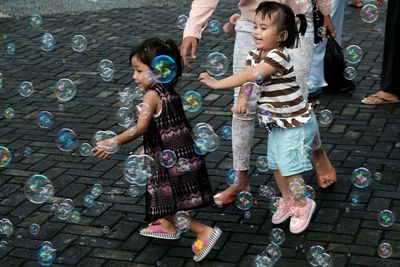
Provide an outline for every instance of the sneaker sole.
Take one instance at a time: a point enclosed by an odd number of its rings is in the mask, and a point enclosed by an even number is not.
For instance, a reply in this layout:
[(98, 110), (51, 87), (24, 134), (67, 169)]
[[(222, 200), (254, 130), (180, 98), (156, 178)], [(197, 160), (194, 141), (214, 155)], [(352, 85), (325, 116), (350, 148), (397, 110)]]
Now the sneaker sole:
[(298, 234), (304, 231), (308, 227), (314, 212), (316, 205), (316, 204), (313, 200), (311, 208), (310, 215), (308, 218), (307, 222), (303, 227), (296, 231), (292, 231), (290, 228), (290, 232), (294, 234)]
[(287, 215), (283, 217), (279, 220), (275, 221), (271, 220), (272, 223), (275, 224), (280, 224), (282, 223), (292, 216), (292, 214), (288, 213), (287, 214)]

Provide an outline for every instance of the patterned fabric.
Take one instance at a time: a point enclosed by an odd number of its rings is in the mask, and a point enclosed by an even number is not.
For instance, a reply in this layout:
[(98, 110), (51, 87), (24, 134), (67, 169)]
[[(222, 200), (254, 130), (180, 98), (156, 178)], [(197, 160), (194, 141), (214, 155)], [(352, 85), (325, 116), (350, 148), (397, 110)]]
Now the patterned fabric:
[(296, 77), (287, 48), (284, 48), (282, 52), (277, 49), (270, 50), (265, 56), (259, 49), (251, 50), (246, 60), (246, 64), (252, 66), (256, 66), (261, 63), (266, 63), (274, 67), (278, 72), (268, 77), (260, 85), (260, 97), (258, 100), (258, 105), (262, 112), (259, 116), (264, 124), (276, 123), (280, 128), (288, 128), (299, 127), (308, 121), (310, 117), (311, 107), (304, 98), (300, 89), (296, 81)]
[(188, 160), (190, 164), (190, 171), (183, 172), (178, 169), (176, 165), (168, 169), (159, 165), (156, 170), (155, 175), (151, 177), (146, 189), (146, 220), (151, 221), (169, 215), (174, 214), (180, 210), (187, 210), (201, 207), (213, 204), (212, 189), (209, 180), (205, 163), (203, 159), (194, 152), (193, 141), (191, 134), (191, 127), (185, 115), (180, 96), (175, 92), (173, 88), (162, 84), (157, 84), (149, 90), (153, 90), (160, 97), (162, 104), (162, 110), (160, 115), (153, 118), (144, 136), (144, 145), (145, 153), (158, 161), (160, 152), (164, 150), (171, 150), (175, 152), (177, 159), (184, 158)]

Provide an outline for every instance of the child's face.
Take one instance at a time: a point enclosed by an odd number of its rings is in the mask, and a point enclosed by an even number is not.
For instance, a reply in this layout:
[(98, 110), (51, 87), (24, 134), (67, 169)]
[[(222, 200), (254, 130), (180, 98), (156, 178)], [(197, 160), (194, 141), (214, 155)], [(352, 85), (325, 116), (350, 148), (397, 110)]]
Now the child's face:
[(151, 70), (148, 66), (143, 63), (135, 56), (133, 56), (131, 62), (131, 64), (133, 68), (133, 79), (140, 89), (145, 91), (146, 90), (150, 88), (153, 83), (153, 81), (151, 78)]
[(280, 42), (284, 41), (284, 37), (282, 33), (278, 33), (277, 27), (275, 22), (276, 18), (274, 17), (278, 14), (272, 14), (271, 19), (267, 14), (263, 20), (262, 15), (263, 14), (259, 13), (256, 16), (252, 33), (253, 39), (255, 43), (256, 48), (265, 51), (269, 51), (280, 46)]

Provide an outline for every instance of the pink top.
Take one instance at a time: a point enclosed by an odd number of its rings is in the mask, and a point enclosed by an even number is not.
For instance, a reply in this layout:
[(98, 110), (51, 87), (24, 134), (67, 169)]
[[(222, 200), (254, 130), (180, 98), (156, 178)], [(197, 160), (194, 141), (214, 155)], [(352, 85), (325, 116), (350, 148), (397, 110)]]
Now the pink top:
[[(195, 37), (201, 40), (201, 33), (207, 25), (207, 22), (209, 18), (215, 10), (220, 0), (194, 0), (192, 3), (189, 19), (188, 20), (184, 31), (183, 38), (190, 36)], [(238, 6), (241, 12), (241, 17), (249, 20), (253, 21), (255, 16), (255, 10), (260, 2), (263, 2), (263, 0), (240, 0)], [(311, 4), (311, 0), (304, 0), (305, 3), (300, 5), (296, 4), (296, 0), (276, 0), (274, 1), (289, 5), (291, 7), (295, 14), (304, 14), (308, 9)], [(317, 4), (319, 9), (323, 15), (330, 15), (331, 11), (330, 0), (317, 0)]]

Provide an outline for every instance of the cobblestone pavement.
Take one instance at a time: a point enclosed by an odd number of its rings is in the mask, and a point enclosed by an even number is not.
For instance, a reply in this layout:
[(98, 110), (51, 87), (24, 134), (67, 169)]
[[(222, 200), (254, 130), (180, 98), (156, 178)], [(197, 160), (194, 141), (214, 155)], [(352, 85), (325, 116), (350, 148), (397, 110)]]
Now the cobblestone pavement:
[[(138, 150), (141, 144), (139, 140), (125, 146), (117, 153), (104, 161), (57, 149), (54, 141), (56, 134), (61, 128), (71, 128), (78, 134), (80, 143), (90, 142), (96, 131), (110, 129), (120, 133), (123, 129), (115, 123), (115, 114), (119, 106), (117, 92), (132, 81), (128, 58), (131, 47), (147, 36), (156, 35), (180, 39), (182, 33), (175, 25), (179, 14), (189, 14), (190, 4), (176, 6), (123, 9), (44, 16), (44, 25), (39, 28), (31, 28), (26, 17), (0, 18), (0, 40), (2, 46), (11, 41), (17, 45), (16, 55), (7, 55), (3, 48), (0, 52), (0, 68), (4, 81), (0, 97), (0, 111), (12, 106), (16, 113), (11, 121), (0, 116), (0, 145), (7, 146), (13, 154), (12, 162), (0, 171), (0, 218), (7, 218), (15, 225), (12, 237), (0, 236), (8, 245), (0, 249), (0, 266), (38, 266), (35, 255), (43, 241), (51, 241), (57, 250), (56, 266), (250, 266), (255, 256), (263, 250), (268, 243), (268, 233), (273, 228), (267, 200), (256, 193), (261, 183), (276, 187), (270, 173), (262, 174), (251, 168), (252, 193), (258, 198), (249, 219), (244, 219), (242, 212), (232, 205), (223, 208), (211, 207), (200, 210), (192, 215), (211, 225), (218, 225), (223, 231), (222, 237), (208, 257), (200, 264), (193, 263), (190, 246), (194, 235), (185, 234), (179, 241), (160, 241), (139, 236), (138, 231), (144, 224), (144, 197), (130, 197), (127, 192), (128, 185), (122, 174), (122, 164), (129, 152)], [(317, 244), (324, 246), (333, 258), (334, 266), (400, 266), (400, 225), (396, 223), (387, 229), (378, 224), (377, 213), (388, 208), (398, 215), (400, 210), (399, 176), (400, 172), (399, 105), (366, 106), (359, 103), (362, 97), (379, 89), (379, 79), (383, 45), (385, 6), (378, 21), (372, 25), (361, 22), (358, 10), (347, 8), (345, 16), (344, 45), (356, 44), (362, 47), (365, 53), (362, 62), (357, 66), (356, 91), (351, 97), (323, 95), (317, 111), (326, 108), (334, 112), (334, 121), (329, 127), (321, 128), (323, 143), (338, 172), (338, 183), (333, 190), (321, 192), (316, 185), (314, 171), (304, 177), (316, 190), (317, 209), (308, 230), (299, 235), (290, 234), (286, 223), (279, 226), (286, 232), (286, 240), (282, 246), (282, 257), (275, 266), (309, 266), (304, 254), (310, 246)], [(184, 75), (178, 87), (181, 94), (190, 90), (196, 90), (204, 96), (205, 106), (200, 112), (187, 114), (193, 124), (206, 121), (218, 131), (230, 122), (231, 92), (211, 92), (196, 81), (196, 74), (203, 71), (206, 55), (212, 51), (219, 51), (232, 58), (233, 38), (223, 34), (214, 35), (206, 32), (201, 43), (197, 61), (190, 72)], [(56, 189), (56, 201), (70, 197), (82, 215), (81, 221), (76, 224), (60, 220), (49, 211), (51, 203), (34, 204), (25, 199), (23, 187), (27, 178), (36, 173), (47, 175)], [(231, 141), (222, 140), (218, 150), (208, 155), (206, 159), (213, 187), (216, 192), (225, 187), (225, 175), (232, 163)], [(373, 182), (368, 188), (356, 190), (350, 180), (350, 173), (360, 165), (382, 173), (382, 180)], [(59, 78), (70, 78), (77, 86), (77, 93), (74, 99), (65, 103), (62, 110), (51, 88)], [(106, 57), (115, 63), (115, 77), (110, 83), (101, 80), (96, 71), (98, 62)], [(95, 183), (102, 183), (104, 192), (90, 209), (83, 207), (82, 198)], [(57, 49), (52, 52), (41, 52), (39, 44), (40, 35), (48, 30), (57, 38)], [(266, 134), (258, 128), (255, 135), (252, 162), (266, 152)], [(45, 110), (53, 112), (55, 122), (49, 130), (39, 128), (35, 120), (39, 112)], [(213, 17), (225, 22), (236, 8), (233, 1), (224, 0)], [(74, 34), (83, 34), (90, 43), (83, 53), (74, 52), (69, 45)], [(384, 240), (393, 246), (393, 255), (386, 260), (377, 255), (377, 246)], [(34, 94), (27, 98), (22, 98), (17, 89), (22, 81), (31, 81), (35, 88)], [(362, 197), (357, 206), (350, 206), (350, 196), (354, 191)], [(39, 224), (42, 228), (37, 235), (30, 234), (27, 227), (33, 223)], [(25, 158), (23, 150), (28, 147), (32, 149), (32, 155)], [(102, 232), (105, 226), (110, 227), (110, 233)]]

